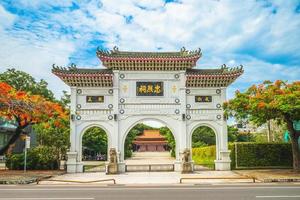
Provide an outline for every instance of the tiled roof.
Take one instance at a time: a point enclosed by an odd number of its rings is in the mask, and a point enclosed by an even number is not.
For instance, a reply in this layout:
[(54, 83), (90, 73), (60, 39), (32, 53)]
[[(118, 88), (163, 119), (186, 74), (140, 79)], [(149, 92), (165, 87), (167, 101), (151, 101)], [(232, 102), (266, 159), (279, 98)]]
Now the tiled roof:
[(71, 86), (88, 87), (86, 86), (95, 87), (112, 87), (113, 83), (113, 74), (111, 70), (107, 69), (93, 69), (77, 68), (76, 65), (72, 64), (71, 67), (66, 68), (58, 67), (54, 65), (53, 66), (52, 73), (59, 77), (60, 79), (64, 81), (67, 85)]
[(221, 65), (223, 66), (219, 69), (191, 69), (187, 70), (186, 75), (186, 86), (189, 87), (226, 87), (236, 80), (244, 71), (242, 66), (233, 68), (229, 68), (225, 66), (227, 65)]
[(195, 67), (197, 61), (201, 56), (202, 54), (200, 49), (193, 51), (188, 51), (183, 47), (180, 51), (176, 52), (135, 52), (121, 51), (116, 47), (114, 47), (113, 50), (109, 51), (98, 49), (96, 54), (102, 62), (104, 66), (110, 69), (127, 70), (183, 70), (189, 68)]
[(165, 140), (165, 137), (160, 134), (159, 130), (144, 130), (143, 134), (139, 136), (136, 137), (136, 140), (141, 140), (148, 139), (153, 140), (160, 139)]

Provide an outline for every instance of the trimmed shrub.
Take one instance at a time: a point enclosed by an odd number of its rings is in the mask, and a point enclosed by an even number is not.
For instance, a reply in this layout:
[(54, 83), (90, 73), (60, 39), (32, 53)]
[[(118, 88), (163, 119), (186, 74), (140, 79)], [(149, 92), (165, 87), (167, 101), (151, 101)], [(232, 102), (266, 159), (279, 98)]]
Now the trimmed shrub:
[[(287, 143), (236, 143), (236, 145), (230, 143), (229, 148), (231, 151), (231, 163), (232, 169), (239, 168), (257, 168), (280, 167), (292, 167), (293, 162), (291, 144)], [(237, 151), (236, 153), (235, 147), (237, 147)], [(237, 153), (237, 159), (235, 157)], [(237, 161), (237, 166), (236, 162)]]
[[(235, 144), (229, 144), (229, 150), (231, 150), (230, 156), (231, 160), (231, 169), (242, 168), (262, 168), (285, 167), (291, 167), (293, 162), (292, 155), (291, 144), (287, 143), (237, 143)], [(210, 147), (193, 148), (192, 152), (193, 158), (196, 164), (213, 164), (216, 156), (215, 150), (216, 146), (208, 146)], [(236, 159), (235, 157), (237, 153), (237, 166), (236, 163)], [(237, 145), (237, 152), (234, 150)]]
[[(58, 159), (55, 153), (55, 152), (54, 148), (46, 146), (38, 146), (27, 151), (27, 169), (30, 170), (51, 170), (58, 169)], [(24, 168), (24, 153), (19, 153), (21, 154), (13, 154), (7, 157), (6, 163), (6, 167), (12, 170), (20, 170)]]

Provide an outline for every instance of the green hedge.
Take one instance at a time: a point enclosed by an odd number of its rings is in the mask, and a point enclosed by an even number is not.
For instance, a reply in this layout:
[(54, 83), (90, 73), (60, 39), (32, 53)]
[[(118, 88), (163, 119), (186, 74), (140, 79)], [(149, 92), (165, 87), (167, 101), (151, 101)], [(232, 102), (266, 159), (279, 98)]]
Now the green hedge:
[(214, 146), (208, 146), (206, 147), (193, 148), (192, 151), (192, 157), (195, 164), (199, 164), (208, 166), (213, 168), (214, 164), (214, 160), (216, 159), (215, 154), (216, 156), (216, 147)]
[[(27, 154), (27, 169), (30, 170), (51, 170), (58, 169), (58, 161), (57, 157), (54, 152), (54, 148), (49, 147), (45, 146), (40, 146), (30, 149), (28, 149)], [(20, 170), (24, 168), (24, 153), (20, 153), (22, 154), (13, 154), (7, 157), (6, 163), (6, 167), (10, 169), (16, 170)]]
[[(236, 168), (236, 157), (235, 146), (237, 146), (237, 168), (251, 168), (286, 167), (292, 167), (292, 154), (291, 145), (288, 143), (237, 143), (235, 144), (229, 144), (229, 148), (231, 151), (230, 157), (231, 159), (231, 168), (234, 169)], [(192, 152), (193, 158), (196, 164), (212, 164), (215, 159), (215, 146), (208, 146), (210, 147), (193, 148)]]
[(228, 148), (232, 151), (230, 156), (232, 161), (231, 165), (232, 169), (236, 169), (235, 146), (237, 146), (237, 168), (247, 168), (282, 167), (292, 167), (293, 160), (292, 155), (292, 151), (291, 144), (287, 143), (237, 143), (235, 144), (230, 144)]

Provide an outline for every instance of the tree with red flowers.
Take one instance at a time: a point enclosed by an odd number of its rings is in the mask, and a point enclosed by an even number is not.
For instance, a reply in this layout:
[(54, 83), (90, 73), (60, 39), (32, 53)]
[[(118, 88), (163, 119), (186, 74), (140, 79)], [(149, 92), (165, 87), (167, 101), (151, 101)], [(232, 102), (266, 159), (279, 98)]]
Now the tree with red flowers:
[(258, 86), (254, 85), (249, 88), (244, 92), (236, 91), (235, 98), (224, 104), (225, 114), (236, 117), (238, 119), (248, 119), (258, 125), (262, 125), (272, 119), (285, 122), (290, 135), (293, 155), (293, 168), (296, 172), (300, 170), (300, 154), (298, 144), (298, 140), (300, 136), (300, 131), (295, 129), (294, 123), (300, 120), (300, 80), (292, 83), (287, 83), (283, 81), (278, 80), (274, 82), (266, 81)]
[(17, 127), (14, 134), (6, 145), (0, 149), (0, 154), (4, 153), (9, 149), (10, 145), (14, 144), (21, 134), (24, 133), (24, 129), (29, 126), (35, 124), (42, 122), (46, 122), (50, 119), (67, 119), (67, 114), (63, 107), (60, 104), (52, 102), (39, 95), (32, 95), (26, 92), (15, 89), (8, 84), (4, 82), (0, 82), (0, 117), (15, 122)]

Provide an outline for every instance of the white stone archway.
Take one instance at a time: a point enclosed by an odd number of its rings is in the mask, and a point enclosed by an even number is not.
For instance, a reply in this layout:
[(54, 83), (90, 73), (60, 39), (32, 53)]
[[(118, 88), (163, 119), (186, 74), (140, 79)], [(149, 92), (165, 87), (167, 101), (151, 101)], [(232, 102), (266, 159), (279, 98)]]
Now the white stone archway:
[(135, 52), (121, 51), (116, 47), (110, 51), (98, 49), (96, 53), (106, 69), (96, 69), (78, 68), (73, 64), (67, 68), (54, 66), (52, 72), (60, 78), (71, 87), (71, 106), (70, 110), (71, 118), (70, 123), (71, 131), (70, 138), (71, 146), (68, 154), (67, 171), (71, 173), (82, 172), (81, 151), (82, 134), (89, 126), (99, 126), (105, 130), (109, 139), (109, 148), (113, 148), (117, 151), (121, 172), (123, 172), (124, 160), (124, 142), (129, 129), (141, 120), (152, 119), (160, 121), (168, 126), (172, 132), (176, 141), (176, 163), (175, 170), (180, 170), (180, 154), (186, 149), (191, 149), (191, 134), (196, 127), (203, 125), (211, 127), (216, 132), (217, 152), (217, 158), (215, 162), (216, 170), (230, 170), (230, 162), (227, 141), (227, 124), (223, 114), (222, 105), (226, 100), (226, 88), (243, 73), (243, 66), (230, 69), (224, 64), (218, 69), (198, 69), (194, 68), (198, 59), (202, 56), (201, 50), (187, 51), (184, 47), (177, 52)]

